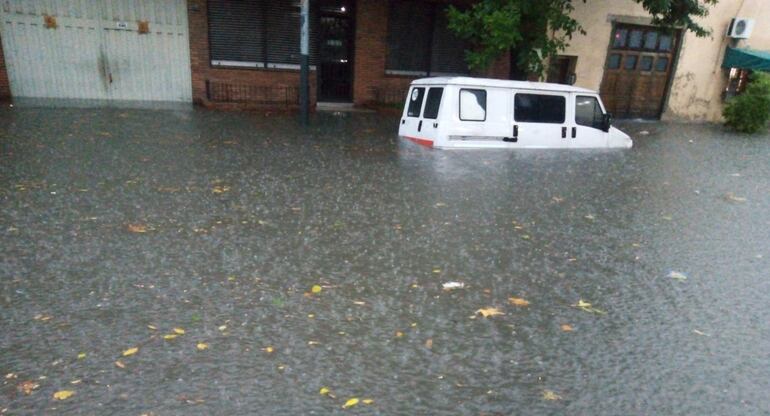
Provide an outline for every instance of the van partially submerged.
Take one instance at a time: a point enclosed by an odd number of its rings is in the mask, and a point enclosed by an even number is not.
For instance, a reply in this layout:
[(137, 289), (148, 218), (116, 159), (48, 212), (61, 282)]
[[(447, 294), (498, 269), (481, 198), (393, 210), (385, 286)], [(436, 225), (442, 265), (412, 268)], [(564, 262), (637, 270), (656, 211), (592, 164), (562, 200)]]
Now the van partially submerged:
[(411, 84), (400, 123), (399, 135), (422, 145), (439, 148), (629, 148), (633, 145), (630, 137), (611, 125), (611, 115), (606, 112), (599, 96), (595, 91), (566, 85), (532, 82), (459, 77), (437, 77), (414, 80)]

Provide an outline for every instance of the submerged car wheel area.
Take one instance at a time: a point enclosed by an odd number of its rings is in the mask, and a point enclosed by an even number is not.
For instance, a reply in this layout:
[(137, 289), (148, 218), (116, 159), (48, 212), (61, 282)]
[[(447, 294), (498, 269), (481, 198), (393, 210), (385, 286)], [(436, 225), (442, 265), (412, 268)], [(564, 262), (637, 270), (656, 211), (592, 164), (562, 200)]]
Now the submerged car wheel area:
[(399, 135), (422, 145), (439, 148), (629, 148), (633, 145), (630, 137), (612, 125), (612, 116), (606, 112), (599, 96), (595, 91), (571, 86), (556, 84), (460, 77), (439, 77), (414, 80), (409, 91), (400, 122)]

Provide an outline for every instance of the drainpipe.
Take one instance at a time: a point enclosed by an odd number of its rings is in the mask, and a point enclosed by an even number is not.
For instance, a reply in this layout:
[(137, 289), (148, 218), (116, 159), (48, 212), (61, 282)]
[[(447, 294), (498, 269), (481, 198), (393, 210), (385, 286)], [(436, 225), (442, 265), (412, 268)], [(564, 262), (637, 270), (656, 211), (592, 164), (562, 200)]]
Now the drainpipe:
[(309, 0), (301, 0), (301, 17), (300, 22), (301, 26), (300, 47), (301, 56), (300, 83), (300, 117), (302, 126), (307, 126), (309, 122)]

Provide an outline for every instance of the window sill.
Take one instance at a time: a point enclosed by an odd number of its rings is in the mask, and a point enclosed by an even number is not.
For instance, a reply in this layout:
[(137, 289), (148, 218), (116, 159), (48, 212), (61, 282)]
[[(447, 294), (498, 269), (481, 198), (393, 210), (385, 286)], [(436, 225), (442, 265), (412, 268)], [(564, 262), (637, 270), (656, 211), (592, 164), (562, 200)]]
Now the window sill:
[[(261, 71), (286, 71), (297, 72), (301, 69), (300, 65), (292, 64), (269, 64), (265, 67), (264, 63), (258, 62), (225, 61), (225, 60), (213, 60), (209, 63), (211, 68), (220, 69), (260, 70)], [(316, 70), (316, 66), (311, 64), (309, 68), (312, 72)]]

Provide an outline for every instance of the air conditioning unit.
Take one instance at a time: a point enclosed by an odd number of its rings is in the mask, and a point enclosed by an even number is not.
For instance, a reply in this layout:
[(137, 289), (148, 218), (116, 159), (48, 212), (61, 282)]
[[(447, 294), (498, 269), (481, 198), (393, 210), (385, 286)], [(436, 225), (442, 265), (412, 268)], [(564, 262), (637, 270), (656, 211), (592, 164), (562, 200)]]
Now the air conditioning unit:
[(754, 25), (754, 19), (742, 18), (737, 17), (733, 18), (728, 29), (727, 36), (732, 38), (739, 39), (748, 39), (752, 32)]

